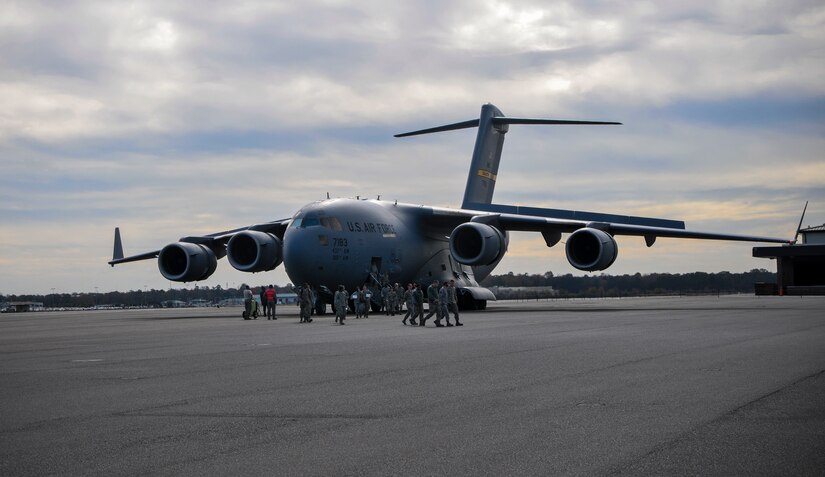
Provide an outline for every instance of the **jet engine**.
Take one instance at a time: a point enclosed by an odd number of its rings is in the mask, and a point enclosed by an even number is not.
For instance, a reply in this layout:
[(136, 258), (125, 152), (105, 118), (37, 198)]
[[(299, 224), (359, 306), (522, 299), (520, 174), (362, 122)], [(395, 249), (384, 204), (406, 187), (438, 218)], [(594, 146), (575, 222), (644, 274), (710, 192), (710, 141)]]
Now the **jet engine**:
[(158, 255), (158, 269), (167, 280), (181, 282), (187, 282), (204, 280), (214, 273), (217, 267), (217, 258), (213, 250), (204, 245), (186, 242), (177, 242), (165, 246)]
[(272, 270), (283, 261), (283, 247), (281, 239), (272, 234), (258, 231), (247, 230), (236, 234), (227, 243), (227, 257), (231, 265), (238, 270), (246, 272), (256, 272)]
[(615, 239), (609, 234), (601, 230), (592, 228), (582, 228), (572, 233), (568, 238), (566, 244), (566, 253), (569, 263), (577, 269), (585, 271), (601, 271), (613, 264), (617, 257), (618, 249)]
[(500, 230), (485, 224), (473, 222), (467, 222), (456, 227), (451, 234), (449, 239), (450, 251), (454, 259), (460, 263), (471, 266), (484, 266), (495, 262), (503, 256), (506, 251), (506, 240), (504, 235)]

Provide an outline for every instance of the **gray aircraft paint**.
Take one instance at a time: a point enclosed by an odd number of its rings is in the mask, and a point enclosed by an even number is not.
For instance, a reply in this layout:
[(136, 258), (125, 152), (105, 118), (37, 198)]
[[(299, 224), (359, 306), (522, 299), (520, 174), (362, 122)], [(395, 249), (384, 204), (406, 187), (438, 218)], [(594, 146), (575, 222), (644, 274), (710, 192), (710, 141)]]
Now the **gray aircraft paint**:
[(375, 285), (382, 281), (428, 285), (433, 281), (456, 280), (464, 305), (483, 307), (487, 300), (496, 299), (490, 291), (479, 286), (478, 282), (491, 273), (506, 253), (509, 231), (540, 232), (549, 248), (556, 245), (564, 232), (570, 234), (564, 246), (571, 266), (587, 271), (604, 270), (614, 262), (619, 252), (614, 235), (642, 236), (649, 247), (660, 237), (787, 243), (786, 239), (688, 231), (682, 221), (589, 212), (512, 206), (492, 203), (504, 139), (510, 124), (607, 125), (621, 123), (505, 117), (493, 104), (482, 105), (480, 118), (397, 135), (402, 137), (474, 127), (478, 127), (461, 210), (376, 200), (330, 199), (310, 203), (300, 209), (293, 217), (202, 236), (183, 237), (161, 249), (124, 258), (120, 233), (116, 228), (112, 265), (158, 257), (159, 271), (169, 280), (186, 282), (205, 279), (214, 272), (218, 260), (227, 255), (232, 266), (242, 271), (257, 272), (272, 270), (283, 262), (287, 274), (295, 285), (308, 283), (318, 290), (323, 301), (331, 304), (333, 291), (341, 284), (351, 291), (366, 283)]

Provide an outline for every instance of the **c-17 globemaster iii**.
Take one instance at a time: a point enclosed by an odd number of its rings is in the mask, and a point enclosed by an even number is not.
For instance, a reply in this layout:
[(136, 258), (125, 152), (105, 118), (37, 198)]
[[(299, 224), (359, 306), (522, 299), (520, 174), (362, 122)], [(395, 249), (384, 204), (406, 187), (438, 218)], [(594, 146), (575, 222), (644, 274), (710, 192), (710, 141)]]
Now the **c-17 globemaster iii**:
[(641, 236), (650, 247), (658, 237), (789, 243), (787, 239), (688, 231), (683, 221), (576, 211), (514, 206), (492, 203), (505, 134), (511, 124), (582, 125), (612, 125), (621, 123), (505, 117), (493, 104), (485, 104), (478, 119), (396, 135), (400, 137), (474, 127), (478, 130), (461, 209), (455, 209), (386, 201), (334, 198), (310, 203), (298, 210), (292, 217), (202, 236), (188, 236), (154, 251), (124, 258), (119, 229), (115, 230), (114, 256), (109, 265), (156, 258), (160, 273), (169, 281), (186, 282), (205, 280), (216, 270), (218, 260), (225, 256), (235, 269), (246, 272), (271, 271), (283, 262), (288, 277), (296, 284), (307, 283), (320, 292), (317, 307), (321, 313), (332, 300), (333, 292), (341, 284), (351, 290), (366, 284), (376, 286), (384, 282), (429, 284), (433, 281), (456, 280), (460, 308), (484, 309), (487, 301), (496, 299), (493, 293), (479, 284), (503, 258), (507, 250), (509, 231), (528, 231), (540, 233), (549, 248), (559, 243), (563, 234), (569, 234), (564, 248), (571, 266), (584, 271), (604, 271), (617, 259), (618, 249), (615, 235)]

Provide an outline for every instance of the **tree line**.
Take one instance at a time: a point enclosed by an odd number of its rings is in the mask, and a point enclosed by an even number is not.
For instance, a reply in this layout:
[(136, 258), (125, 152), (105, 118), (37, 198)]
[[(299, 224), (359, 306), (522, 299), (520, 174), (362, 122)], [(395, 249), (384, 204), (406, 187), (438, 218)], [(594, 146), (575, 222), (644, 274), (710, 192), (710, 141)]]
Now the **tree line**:
[[(205, 286), (195, 286), (195, 288), (134, 290), (124, 292), (118, 291), (95, 293), (91, 292), (81, 293), (58, 293), (43, 295), (32, 294), (24, 295), (0, 295), (0, 303), (7, 302), (40, 302), (47, 308), (88, 308), (105, 306), (126, 307), (159, 307), (164, 302), (176, 300), (187, 303), (196, 300), (205, 300), (213, 304), (217, 304), (222, 300), (242, 297), (242, 290), (235, 288), (225, 288), (217, 285), (213, 287)], [(294, 292), (291, 285), (282, 286), (274, 286), (278, 294)], [(259, 292), (259, 288), (253, 287), (254, 292)]]
[[(755, 283), (772, 283), (776, 281), (775, 273), (762, 269), (754, 269), (748, 272), (734, 273), (725, 271), (716, 273), (697, 272), (682, 274), (656, 273), (651, 274), (574, 276), (570, 274), (556, 276), (550, 271), (543, 274), (515, 274), (489, 275), (480, 285), (495, 289), (498, 298), (603, 297), (665, 295), (753, 293)], [(160, 306), (165, 301), (175, 300), (186, 302), (201, 300), (216, 304), (225, 299), (240, 298), (243, 292), (235, 288), (224, 288), (217, 285), (213, 287), (205, 286), (196, 286), (192, 288), (119, 291), (96, 293), (56, 293), (44, 295), (31, 294), (21, 295), (0, 295), (0, 303), (21, 301), (40, 302), (47, 308), (87, 308), (106, 305), (122, 307)], [(293, 292), (291, 283), (284, 286), (275, 286), (278, 294)], [(532, 292), (523, 288), (533, 288)]]
[(734, 273), (724, 271), (716, 273), (697, 272), (681, 274), (662, 273), (623, 275), (601, 275), (574, 276), (570, 274), (556, 276), (551, 272), (540, 274), (518, 274), (490, 275), (480, 284), (489, 288), (498, 287), (497, 297), (507, 299), (509, 294), (516, 299), (522, 290), (508, 290), (506, 288), (543, 287), (543, 297), (606, 297), (629, 296), (754, 293), (754, 284), (759, 283), (776, 283), (776, 274), (764, 269), (754, 269), (748, 272)]

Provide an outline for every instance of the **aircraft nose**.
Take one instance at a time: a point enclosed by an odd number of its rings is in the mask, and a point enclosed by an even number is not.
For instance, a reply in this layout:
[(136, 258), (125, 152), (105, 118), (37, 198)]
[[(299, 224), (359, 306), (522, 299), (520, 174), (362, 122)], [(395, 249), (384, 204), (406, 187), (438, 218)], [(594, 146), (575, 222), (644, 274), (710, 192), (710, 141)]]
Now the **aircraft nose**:
[(296, 285), (306, 282), (313, 282), (317, 281), (317, 260), (319, 256), (319, 247), (317, 234), (313, 234), (303, 229), (293, 229), (286, 232), (284, 238), (284, 265), (287, 273)]

